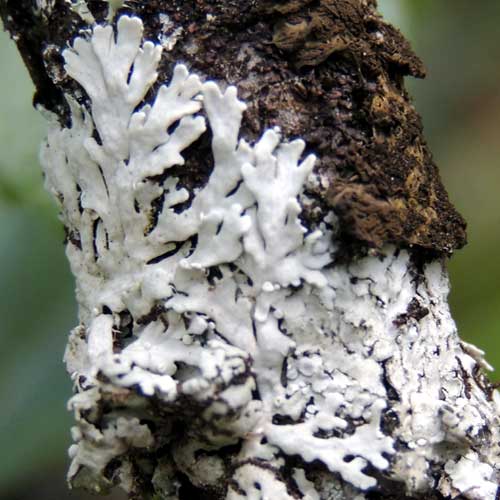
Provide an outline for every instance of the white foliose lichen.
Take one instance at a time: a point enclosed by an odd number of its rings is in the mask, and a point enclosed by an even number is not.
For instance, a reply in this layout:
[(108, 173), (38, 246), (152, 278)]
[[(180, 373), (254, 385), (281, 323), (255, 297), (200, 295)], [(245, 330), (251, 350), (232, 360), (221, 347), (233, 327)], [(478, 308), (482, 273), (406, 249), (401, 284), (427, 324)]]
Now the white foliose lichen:
[[(208, 452), (238, 444), (227, 498), (294, 498), (280, 470), (289, 456), (298, 457), (304, 467), (292, 469), (293, 487), (309, 500), (339, 498), (333, 472), (364, 499), (363, 491), (376, 486), (378, 473), (405, 484), (409, 494), (433, 489), (436, 472), (430, 464), (447, 464), (443, 484), (465, 494), (473, 488), (476, 499), (494, 500), (493, 485), (498, 475), (498, 447), (486, 447), (485, 425), (498, 441), (498, 411), (475, 380), (481, 355), (461, 345), (447, 306), (448, 281), (441, 262), (426, 266), (424, 279), (416, 280), (408, 252), (387, 247), (377, 256), (333, 266), (335, 217), (328, 213), (316, 228), (306, 228), (300, 218), (305, 186), (313, 171), (315, 156), (304, 157), (304, 141), (283, 142), (278, 129), (267, 130), (253, 145), (239, 137), (245, 107), (233, 86), (223, 89), (212, 81), (203, 82), (182, 64), (175, 66), (170, 82), (155, 88), (162, 46), (142, 41), (142, 21), (122, 15), (115, 34), (111, 26), (95, 26), (89, 38), (77, 38), (64, 53), (66, 73), (82, 86), (89, 100), (87, 108), (68, 96), (72, 126), (63, 128), (54, 118), (41, 156), (48, 188), (59, 201), (68, 236), (67, 252), (76, 281), (81, 324), (72, 332), (65, 358), (77, 390), (69, 405), (76, 414), (69, 480), (100, 490), (118, 481), (126, 490), (133, 490), (132, 463), (140, 455), (142, 466), (154, 471), (153, 481), (167, 498), (175, 498), (175, 468), (183, 472), (194, 485), (213, 485), (228, 475), (227, 466)], [(170, 170), (189, 169), (184, 154), (208, 129), (211, 135), (213, 167), (205, 183), (187, 190)], [(463, 482), (460, 457), (448, 443), (474, 443), (476, 454), (468, 455), (478, 480)], [(310, 462), (322, 463), (323, 473), (307, 471)], [(175, 425), (187, 427), (180, 440)]]
[(77, 14), (83, 21), (90, 25), (95, 24), (95, 19), (87, 4), (86, 0), (64, 0), (69, 5), (71, 10)]

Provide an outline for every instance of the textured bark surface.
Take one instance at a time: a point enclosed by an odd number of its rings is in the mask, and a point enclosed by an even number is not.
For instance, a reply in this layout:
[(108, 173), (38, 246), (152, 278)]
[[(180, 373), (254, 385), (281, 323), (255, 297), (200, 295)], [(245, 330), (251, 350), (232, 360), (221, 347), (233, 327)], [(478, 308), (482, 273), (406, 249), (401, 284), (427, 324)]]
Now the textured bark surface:
[[(314, 217), (316, 204), (326, 211), (332, 207), (341, 220), (346, 240), (377, 248), (388, 242), (416, 246), (439, 252), (451, 252), (465, 244), (465, 223), (450, 203), (422, 134), (422, 124), (404, 88), (404, 76), (423, 77), (426, 71), (400, 32), (384, 22), (375, 11), (375, 2), (370, 0), (224, 1), (201, 1), (175, 0), (170, 2), (152, 1), (132, 3), (121, 11), (139, 14), (144, 23), (146, 39), (156, 40), (163, 30), (158, 12), (167, 14), (176, 27), (183, 27), (179, 42), (162, 59), (159, 82), (163, 82), (177, 61), (184, 61), (197, 73), (238, 86), (241, 98), (249, 103), (243, 130), (248, 138), (256, 138), (262, 130), (279, 124), (286, 137), (302, 137), (310, 149), (319, 155), (318, 167), (332, 183), (311, 194), (316, 202), (307, 216)], [(64, 77), (60, 51), (85, 24), (63, 1), (56, 2), (48, 14), (34, 15), (32, 2), (3, 1), (5, 27), (17, 36), (18, 45), (38, 90), (35, 101), (67, 118), (61, 90), (75, 92), (75, 82)], [(209, 145), (196, 144), (186, 156), (190, 168), (178, 172), (187, 187), (204, 184), (209, 170), (204, 163)], [(87, 4), (97, 21), (104, 21), (108, 11), (106, 2), (90, 0)]]
[(76, 419), (69, 483), (103, 493), (118, 484), (133, 498), (294, 499), (323, 500), (346, 499), (459, 498), (496, 500), (500, 466), (499, 397), (481, 370), (488, 367), (479, 350), (460, 341), (447, 304), (446, 256), (465, 243), (465, 223), (450, 203), (422, 134), (421, 122), (404, 88), (404, 76), (423, 77), (424, 69), (401, 34), (381, 19), (372, 0), (214, 0), (130, 1), (108, 27), (108, 2), (0, 0), (0, 15), (19, 48), (37, 88), (35, 103), (45, 109), (51, 127), (41, 154), (47, 186), (59, 202), (67, 234), (68, 256), (76, 279), (81, 323), (71, 334), (66, 359), (76, 392), (70, 403)]

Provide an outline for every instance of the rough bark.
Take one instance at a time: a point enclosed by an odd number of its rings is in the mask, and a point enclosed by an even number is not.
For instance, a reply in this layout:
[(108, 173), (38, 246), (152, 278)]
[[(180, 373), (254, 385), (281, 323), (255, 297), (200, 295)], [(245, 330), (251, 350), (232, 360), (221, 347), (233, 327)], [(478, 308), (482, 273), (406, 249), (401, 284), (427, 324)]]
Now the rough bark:
[(463, 498), (495, 500), (500, 464), (499, 397), (481, 370), (487, 366), (479, 350), (459, 340), (447, 303), (446, 257), (465, 243), (465, 223), (449, 201), (422, 134), (421, 122), (404, 89), (404, 76), (424, 76), (423, 66), (400, 33), (381, 19), (372, 0), (186, 0), (131, 2), (116, 13), (103, 1), (0, 0), (0, 15), (20, 50), (36, 86), (35, 104), (48, 116), (49, 132), (41, 154), (47, 187), (60, 204), (67, 235), (67, 253), (76, 279), (81, 323), (71, 334), (65, 359), (76, 386), (70, 405), (76, 416), (69, 484), (103, 492), (118, 484), (134, 498), (259, 498), (284, 499)]

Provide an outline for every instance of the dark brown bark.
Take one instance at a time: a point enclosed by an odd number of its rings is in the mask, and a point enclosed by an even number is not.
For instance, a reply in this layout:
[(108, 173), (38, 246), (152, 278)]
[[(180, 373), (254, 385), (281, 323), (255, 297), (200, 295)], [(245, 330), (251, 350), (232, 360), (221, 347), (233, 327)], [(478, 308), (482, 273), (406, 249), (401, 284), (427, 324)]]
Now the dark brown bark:
[[(152, 0), (130, 4), (123, 12), (138, 13), (145, 24), (146, 37), (155, 41), (161, 30), (158, 12), (167, 13), (176, 25), (185, 29), (174, 49), (164, 55), (161, 72), (168, 75), (176, 61), (184, 61), (196, 72), (238, 86), (241, 97), (249, 103), (244, 125), (246, 136), (256, 138), (264, 128), (280, 125), (286, 137), (301, 136), (319, 157), (317, 168), (329, 174), (330, 184), (310, 194), (316, 202), (305, 216), (313, 220), (316, 207), (333, 208), (340, 220), (346, 246), (360, 252), (391, 242), (404, 246), (415, 246), (432, 252), (449, 253), (466, 244), (465, 222), (451, 205), (422, 133), (421, 121), (404, 88), (404, 76), (424, 77), (424, 67), (399, 31), (380, 18), (373, 0), (212, 1), (208, 0)], [(0, 10), (5, 26), (15, 38), (37, 89), (35, 101), (56, 112), (64, 120), (68, 117), (60, 89), (76, 93), (75, 82), (63, 76), (61, 51), (84, 24), (63, 0), (57, 0), (49, 18), (35, 15), (31, 0), (2, 0)], [(186, 155), (189, 168), (175, 173), (187, 187), (203, 184), (211, 168), (206, 162), (209, 141), (204, 136)], [(99, 22), (107, 13), (107, 2), (89, 0), (87, 5)]]

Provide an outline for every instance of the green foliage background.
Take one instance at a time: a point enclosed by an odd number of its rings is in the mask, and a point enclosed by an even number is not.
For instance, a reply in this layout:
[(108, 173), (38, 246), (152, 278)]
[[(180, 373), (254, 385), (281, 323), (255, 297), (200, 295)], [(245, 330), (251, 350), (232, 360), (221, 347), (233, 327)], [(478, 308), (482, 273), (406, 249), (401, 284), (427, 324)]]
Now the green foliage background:
[[(61, 362), (68, 331), (76, 324), (76, 310), (73, 294), (73, 283), (64, 255), (63, 236), (55, 208), (42, 186), (43, 182), (37, 158), (39, 144), (46, 130), (43, 120), (31, 105), (33, 86), (13, 44), (5, 33), (0, 34), (0, 262), (0, 500), (25, 499), (35, 491), (38, 499), (89, 498), (83, 494), (65, 492), (64, 475), (71, 417), (64, 409), (72, 388)], [(424, 120), (426, 135), (452, 199), (469, 223), (469, 245), (454, 256), (450, 264), (452, 282), (451, 305), (462, 337), (486, 350), (489, 363), (500, 368), (500, 261), (498, 257), (500, 244), (500, 48), (498, 26), (500, 3), (496, 0), (482, 0), (480, 8), (468, 0), (379, 0), (384, 12), (409, 37), (428, 68), (428, 79), (407, 83)], [(499, 381), (498, 372), (491, 377)]]

